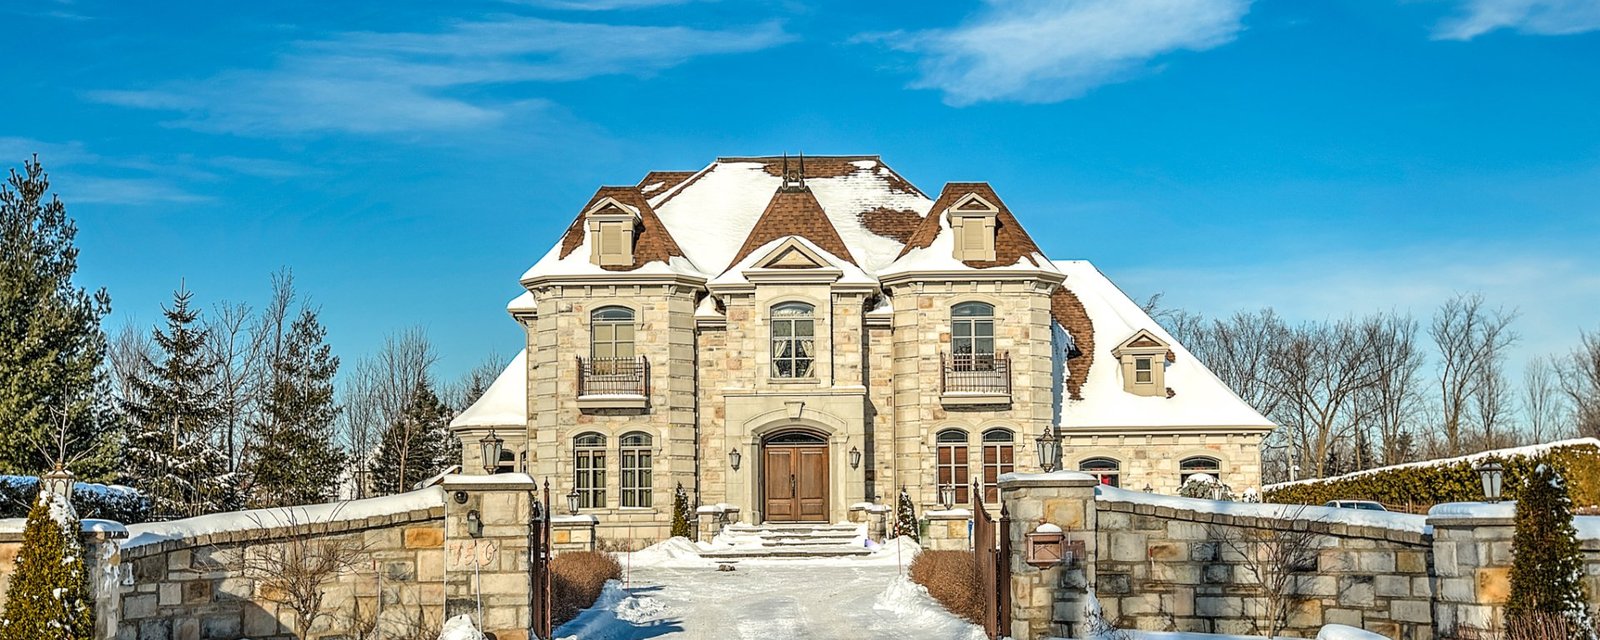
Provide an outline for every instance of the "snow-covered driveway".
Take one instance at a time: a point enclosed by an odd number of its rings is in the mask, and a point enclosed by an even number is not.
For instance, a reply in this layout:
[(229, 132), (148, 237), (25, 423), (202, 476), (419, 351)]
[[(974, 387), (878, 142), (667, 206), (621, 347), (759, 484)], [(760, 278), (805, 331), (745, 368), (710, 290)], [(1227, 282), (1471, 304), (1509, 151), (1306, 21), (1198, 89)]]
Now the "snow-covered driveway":
[(627, 590), (610, 590), (596, 606), (556, 631), (556, 636), (596, 640), (630, 640), (652, 638), (708, 639), (744, 638), (770, 640), (796, 639), (899, 638), (929, 640), (978, 640), (984, 637), (980, 628), (955, 617), (938, 607), (920, 588), (900, 577), (900, 569), (893, 564), (836, 562), (826, 563), (772, 561), (739, 565), (736, 571), (720, 572), (712, 568), (633, 567)]

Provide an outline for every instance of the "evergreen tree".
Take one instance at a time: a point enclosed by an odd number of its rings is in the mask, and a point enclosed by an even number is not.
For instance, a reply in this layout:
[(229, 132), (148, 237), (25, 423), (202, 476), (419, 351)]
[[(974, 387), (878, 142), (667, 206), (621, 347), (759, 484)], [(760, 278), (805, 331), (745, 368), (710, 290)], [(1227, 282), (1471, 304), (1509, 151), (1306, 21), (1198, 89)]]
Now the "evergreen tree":
[(135, 391), (135, 400), (125, 401), (125, 409), (131, 422), (125, 449), (127, 482), (142, 489), (152, 502), (152, 514), (158, 518), (186, 517), (226, 510), (236, 506), (234, 483), (227, 457), (212, 444), (210, 436), (222, 414), (218, 392), (209, 382), (217, 363), (205, 348), (206, 332), (195, 325), (198, 313), (190, 309), (191, 292), (180, 290), (175, 293), (173, 307), (164, 309), (167, 331), (155, 330), (153, 339), (164, 360), (149, 365), (147, 371), (128, 381)]
[[(64, 204), (52, 194), (46, 201), (50, 181), (36, 158), (25, 163), (23, 173), (11, 172), (7, 185), (0, 185), (0, 278), (0, 381), (0, 474), (36, 474), (49, 468), (47, 457), (36, 447), (59, 427), (63, 414), (73, 440), (85, 444), (109, 441), (96, 426), (97, 399), (107, 395), (99, 392), (104, 377), (97, 370), (106, 352), (106, 340), (99, 324), (111, 306), (104, 288), (91, 293), (71, 282), (76, 270), (75, 223), (67, 216)], [(96, 469), (82, 469), (91, 480), (97, 477)]]
[(41, 491), (28, 515), (22, 545), (6, 598), (4, 616), (0, 621), (0, 640), (88, 640), (94, 637), (93, 607), (80, 535), (80, 523), (69, 501), (47, 491)]
[(437, 473), (450, 464), (457, 464), (460, 458), (459, 447), (454, 447), (448, 427), (449, 412), (428, 383), (425, 381), (414, 390), (408, 403), (399, 420), (387, 427), (381, 436), (378, 450), (371, 464), (372, 484), (375, 494), (382, 495), (406, 492), (415, 484)]
[(908, 537), (914, 541), (920, 541), (918, 523), (913, 502), (903, 487), (898, 497), (896, 518), (891, 537), (897, 537), (901, 536)]
[(261, 415), (248, 422), (255, 441), (247, 468), (252, 476), (251, 504), (258, 507), (310, 504), (330, 500), (336, 493), (336, 483), (346, 457), (335, 443), (335, 423), (340, 411), (334, 400), (334, 378), (340, 362), (325, 341), (326, 332), (312, 309), (303, 309), (288, 331), (281, 353), (272, 355), (267, 392), (262, 401)]
[(689, 498), (680, 482), (675, 488), (671, 528), (671, 536), (675, 537), (694, 538), (694, 531), (691, 525), (693, 518), (690, 511)]
[(1565, 618), (1571, 640), (1595, 640), (1595, 626), (1587, 606), (1587, 595), (1583, 579), (1584, 563), (1572, 518), (1572, 504), (1563, 479), (1553, 467), (1541, 463), (1528, 478), (1516, 504), (1513, 562), (1510, 575), (1511, 589), (1505, 612), (1508, 625), (1537, 624), (1540, 616)]

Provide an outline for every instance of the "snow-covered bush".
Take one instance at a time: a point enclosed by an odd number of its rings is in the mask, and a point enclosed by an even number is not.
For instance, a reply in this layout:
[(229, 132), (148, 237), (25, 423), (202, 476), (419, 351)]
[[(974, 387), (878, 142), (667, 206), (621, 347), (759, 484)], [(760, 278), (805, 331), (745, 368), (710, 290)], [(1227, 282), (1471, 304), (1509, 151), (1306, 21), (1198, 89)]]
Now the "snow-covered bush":
[(437, 640), (486, 640), (486, 636), (473, 625), (470, 615), (462, 614), (449, 619), (443, 626)]
[(604, 589), (605, 581), (621, 579), (621, 566), (612, 555), (602, 552), (565, 552), (556, 556), (551, 562), (552, 598), (552, 623), (558, 626), (576, 617), (579, 612), (593, 605)]
[(1567, 637), (1573, 640), (1595, 640), (1596, 634), (1593, 620), (1587, 607), (1587, 595), (1583, 579), (1584, 563), (1572, 519), (1572, 505), (1562, 478), (1551, 465), (1540, 465), (1524, 481), (1516, 506), (1513, 560), (1510, 576), (1511, 589), (1505, 615), (1508, 631), (1522, 626), (1521, 633), (1549, 626), (1551, 617), (1565, 618)]
[(1588, 438), (1537, 446), (1495, 451), (1454, 458), (1407, 464), (1358, 472), (1337, 477), (1266, 486), (1263, 496), (1266, 502), (1319, 505), (1331, 500), (1372, 500), (1387, 504), (1424, 506), (1449, 502), (1468, 502), (1483, 500), (1481, 479), (1476, 466), (1492, 459), (1503, 465), (1505, 500), (1517, 500), (1527, 477), (1541, 464), (1551, 465), (1567, 482), (1569, 495), (1577, 507), (1600, 506), (1600, 440)]
[(1213, 476), (1203, 473), (1197, 473), (1190, 476), (1186, 482), (1180, 488), (1179, 495), (1185, 497), (1224, 501), (1232, 501), (1235, 497), (1230, 487)]
[(898, 537), (903, 536), (915, 540), (920, 541), (918, 524), (914, 504), (906, 491), (903, 487), (898, 497), (896, 519), (890, 537)]
[(89, 640), (94, 634), (93, 608), (81, 541), (80, 522), (71, 505), (59, 496), (41, 491), (28, 515), (23, 541), (5, 603), (4, 617), (0, 619), (0, 640)]
[[(127, 524), (145, 523), (149, 516), (150, 502), (146, 496), (130, 487), (79, 482), (74, 485), (73, 503), (80, 517), (113, 520)], [(13, 518), (26, 517), (39, 490), (38, 478), (33, 476), (0, 476), (0, 518)]]
[(942, 551), (924, 550), (916, 555), (909, 567), (910, 578), (927, 589), (930, 595), (951, 613), (980, 625), (983, 613), (984, 598), (973, 552), (968, 551), (946, 550)]

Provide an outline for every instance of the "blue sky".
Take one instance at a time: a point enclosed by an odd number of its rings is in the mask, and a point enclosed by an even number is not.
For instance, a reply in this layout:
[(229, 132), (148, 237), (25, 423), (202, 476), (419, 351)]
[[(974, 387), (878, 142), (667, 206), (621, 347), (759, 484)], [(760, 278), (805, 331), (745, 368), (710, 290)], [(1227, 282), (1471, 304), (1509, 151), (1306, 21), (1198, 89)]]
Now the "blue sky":
[(0, 83), (0, 158), (12, 166), (37, 151), (80, 227), (81, 282), (111, 289), (115, 325), (153, 322), (181, 280), (207, 305), (221, 299), (259, 302), (280, 265), (294, 268), (300, 288), (322, 307), (335, 349), (351, 363), (396, 328), (423, 325), (444, 353), (440, 374), (453, 378), (494, 349), (508, 356), (519, 346), (518, 327), (502, 312), (521, 272), (545, 251), (598, 184), (631, 184), (650, 169), (697, 169), (718, 155), (876, 153), (928, 192), (951, 180), (989, 180), (1053, 257), (1091, 259), (1136, 298), (1163, 291), (1167, 303), (1213, 314), (1270, 304), (1294, 319), (1318, 319), (1392, 308), (1425, 314), (1454, 291), (1477, 291), (1522, 313), (1518, 358), (1570, 348), (1581, 328), (1600, 329), (1600, 4), (1590, 0), (1005, 0), (917, 3), (582, 0), (219, 3), (12, 0), (0, 5), (6, 83)]

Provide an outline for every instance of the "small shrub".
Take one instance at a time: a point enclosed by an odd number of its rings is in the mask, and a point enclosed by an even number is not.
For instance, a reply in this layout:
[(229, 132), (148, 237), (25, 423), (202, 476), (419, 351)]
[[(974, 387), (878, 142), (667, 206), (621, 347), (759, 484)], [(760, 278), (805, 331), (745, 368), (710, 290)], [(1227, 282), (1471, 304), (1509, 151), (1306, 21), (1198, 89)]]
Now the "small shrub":
[(907, 537), (915, 541), (920, 541), (919, 528), (913, 503), (906, 491), (903, 487), (898, 497), (896, 518), (891, 537)]
[(66, 499), (42, 491), (27, 517), (22, 544), (4, 606), (4, 617), (0, 619), (0, 640), (88, 640), (94, 633), (93, 606), (80, 538), (79, 521)]
[(694, 539), (694, 530), (691, 524), (695, 519), (689, 505), (689, 499), (681, 483), (676, 486), (674, 494), (674, 501), (671, 525), (671, 536)]
[(1517, 500), (1527, 478), (1542, 464), (1549, 464), (1566, 480), (1570, 496), (1578, 509), (1600, 505), (1600, 448), (1593, 439), (1573, 441), (1529, 455), (1513, 451), (1491, 456), (1467, 457), (1364, 471), (1337, 477), (1277, 485), (1265, 488), (1264, 497), (1265, 502), (1318, 505), (1333, 499), (1363, 499), (1394, 505), (1430, 505), (1449, 502), (1478, 501), (1483, 499), (1480, 475), (1475, 468), (1484, 459), (1493, 458), (1504, 466), (1504, 500)]
[(942, 551), (921, 551), (909, 566), (910, 579), (926, 588), (931, 596), (951, 613), (976, 624), (982, 623), (984, 599), (973, 553), (969, 551), (946, 550)]
[(593, 605), (599, 597), (607, 580), (621, 579), (621, 567), (615, 558), (605, 552), (566, 552), (558, 555), (551, 561), (552, 585), (552, 619), (555, 626), (575, 618), (579, 612)]
[[(1513, 563), (1510, 574), (1510, 594), (1505, 611), (1507, 630), (1532, 635), (1562, 631), (1569, 640), (1595, 640), (1594, 625), (1588, 610), (1586, 589), (1582, 579), (1584, 563), (1571, 514), (1571, 503), (1563, 479), (1550, 465), (1540, 465), (1527, 479), (1516, 504)], [(1566, 625), (1557, 625), (1552, 618), (1565, 618)]]
[(1584, 637), (1580, 630), (1575, 628), (1572, 620), (1567, 616), (1548, 613), (1529, 613), (1520, 615), (1507, 615), (1504, 638), (1508, 640), (1566, 640), (1576, 637)]

